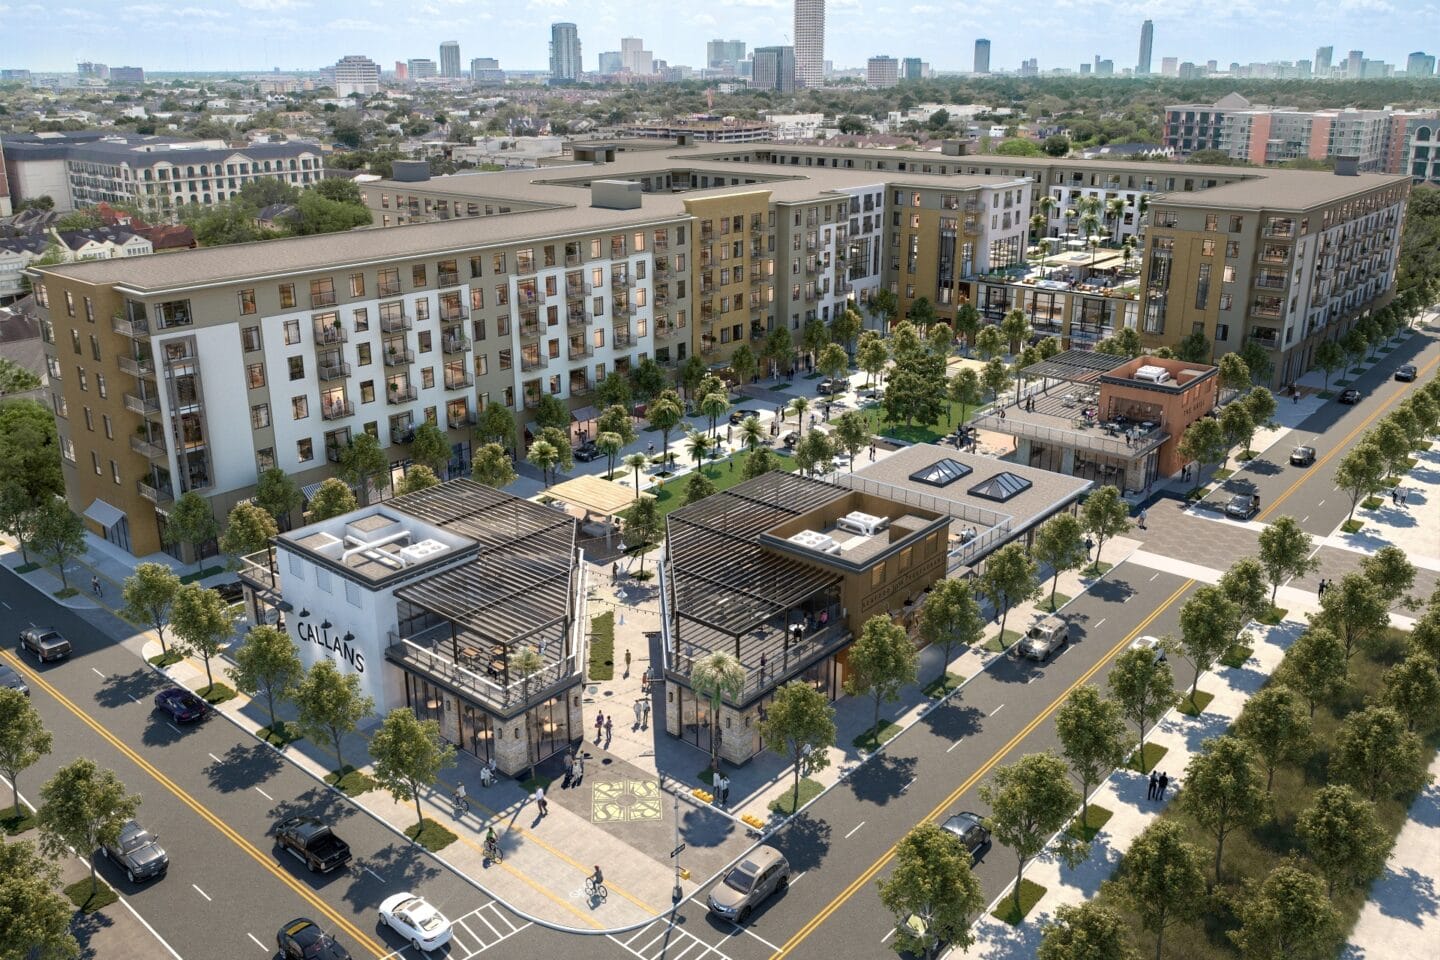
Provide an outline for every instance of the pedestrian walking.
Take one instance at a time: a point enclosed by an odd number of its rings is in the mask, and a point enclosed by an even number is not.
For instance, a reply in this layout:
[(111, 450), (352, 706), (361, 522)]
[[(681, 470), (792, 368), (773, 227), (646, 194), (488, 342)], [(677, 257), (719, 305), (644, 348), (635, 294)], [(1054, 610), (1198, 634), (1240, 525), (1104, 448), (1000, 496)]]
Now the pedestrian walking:
[(874, 463), (876, 456), (876, 445), (872, 443), (869, 447), (869, 460)]
[(620, 575), (620, 564), (618, 560), (612, 564), (612, 585), (619, 581), (618, 580)]
[(1084, 543), (1087, 555), (1085, 559), (1090, 560), (1092, 552), (1094, 548), (1094, 542), (1091, 537), (1087, 536)]
[(765, 679), (767, 664), (766, 654), (762, 652), (760, 662), (760, 681), (762, 685)]
[(651, 709), (650, 700), (647, 698), (641, 701), (641, 729), (644, 730), (648, 728), (648, 720)]
[(572, 786), (578, 787), (583, 779), (584, 775), (584, 761), (583, 757), (577, 757), (574, 766), (574, 776), (572, 782)]
[(607, 748), (613, 736), (613, 712), (612, 715), (606, 717), (604, 724), (605, 741)]
[(1321, 578), (1317, 588), (1317, 598), (1323, 597), (1328, 585), (1326, 578)]
[(96, 597), (103, 597), (103, 593), (101, 583), (98, 576), (92, 575), (92, 582), (91, 580), (92, 591)]
[(642, 703), (645, 702), (641, 699), (637, 699), (633, 706), (633, 710), (635, 717), (635, 728), (639, 730), (641, 723)]
[(653, 441), (649, 441), (647, 448), (647, 453), (653, 457), (655, 446)]
[(1158, 774), (1153, 769), (1149, 777), (1147, 795), (1147, 800), (1153, 800), (1157, 799), (1159, 780)]
[(1146, 523), (1148, 515), (1146, 510), (1142, 508), (1139, 512), (1137, 517), (1139, 529), (1143, 530), (1147, 529)]
[(596, 737), (596, 742), (598, 745), (601, 741), (605, 720), (603, 713), (597, 712), (595, 721)]
[(562, 781), (562, 789), (568, 788), (571, 784), (573, 776), (573, 751), (567, 750), (563, 763), (564, 775)]
[(1163, 801), (1171, 779), (1168, 777), (1168, 773), (1162, 772), (1158, 782), (1157, 799)]
[(546, 799), (543, 786), (537, 786), (534, 794), (540, 816), (543, 817), (548, 815), (548, 800)]
[(727, 776), (722, 773), (716, 776), (714, 782), (721, 806), (728, 805), (730, 782)]
[(627, 649), (624, 656), (625, 666), (624, 673), (624, 677), (628, 678), (630, 672), (632, 659), (631, 651)]

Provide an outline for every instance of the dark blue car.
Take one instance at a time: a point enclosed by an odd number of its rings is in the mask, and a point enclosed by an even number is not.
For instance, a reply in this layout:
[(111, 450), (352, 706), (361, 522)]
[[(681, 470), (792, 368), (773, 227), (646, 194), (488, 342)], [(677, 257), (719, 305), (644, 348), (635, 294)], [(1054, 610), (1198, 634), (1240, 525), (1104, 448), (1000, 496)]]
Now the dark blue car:
[(201, 698), (189, 690), (179, 687), (172, 687), (155, 694), (154, 703), (157, 708), (165, 712), (177, 723), (190, 723), (203, 719), (211, 711), (209, 705)]

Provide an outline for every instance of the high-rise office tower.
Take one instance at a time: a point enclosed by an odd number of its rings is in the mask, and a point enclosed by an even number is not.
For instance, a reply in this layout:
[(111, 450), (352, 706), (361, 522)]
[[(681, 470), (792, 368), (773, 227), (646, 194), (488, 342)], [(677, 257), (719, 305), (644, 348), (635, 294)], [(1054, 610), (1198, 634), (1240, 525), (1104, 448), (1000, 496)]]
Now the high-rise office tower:
[(745, 59), (746, 53), (746, 45), (744, 41), (734, 40), (727, 41), (718, 39), (707, 42), (707, 52), (706, 65), (708, 69), (737, 72), (739, 68), (739, 63)]
[(988, 74), (990, 70), (990, 41), (986, 39), (976, 39), (974, 46), (973, 72), (977, 74)]
[(439, 51), (439, 69), (441, 77), (450, 78), (459, 78), (461, 74), (460, 47), (457, 41), (445, 41), (440, 44)]
[(1364, 62), (1363, 51), (1359, 50), (1349, 50), (1344, 67), (1346, 79), (1359, 79), (1363, 77), (1363, 68)]
[(1179, 62), (1177, 57), (1162, 57), (1161, 75), (1167, 77), (1173, 77), (1177, 76)]
[(1422, 51), (1410, 53), (1407, 60), (1406, 73), (1407, 78), (1424, 77), (1432, 77), (1435, 73), (1436, 57), (1426, 54)]
[(599, 53), (597, 65), (599, 74), (606, 76), (613, 76), (619, 74), (622, 69), (622, 56), (620, 51), (605, 51)]
[(348, 55), (341, 58), (335, 66), (335, 88), (336, 96), (343, 98), (356, 94), (368, 95), (378, 92), (380, 87), (380, 66), (363, 55)]
[(552, 23), (550, 47), (550, 76), (552, 81), (578, 80), (583, 71), (581, 58), (582, 50), (576, 24), (567, 22)]
[(396, 60), (394, 70), (396, 80), (403, 82), (408, 80), (408, 62)]
[(1331, 74), (1333, 57), (1333, 46), (1322, 46), (1317, 48), (1313, 64), (1313, 74), (1317, 77), (1327, 77)]
[(1143, 23), (1140, 36), (1139, 56), (1135, 73), (1142, 76), (1150, 74), (1151, 70), (1154, 28), (1151, 20), (1147, 19)]
[(651, 51), (644, 49), (644, 43), (642, 38), (625, 37), (621, 41), (622, 70), (637, 76), (648, 76), (654, 73), (653, 56)]
[(753, 53), (751, 87), (755, 90), (772, 90), (783, 93), (793, 93), (797, 84), (796, 71), (796, 60), (794, 48), (786, 46), (757, 47)]
[(900, 79), (910, 81), (923, 79), (924, 73), (924, 64), (920, 57), (908, 57), (901, 60), (900, 75)]
[(821, 87), (824, 80), (824, 48), (825, 0), (794, 0), (794, 52), (796, 83), (797, 87)]
[(894, 58), (887, 55), (873, 56), (867, 62), (867, 85), (872, 87), (885, 88), (893, 87), (897, 84), (899, 77), (899, 62)]

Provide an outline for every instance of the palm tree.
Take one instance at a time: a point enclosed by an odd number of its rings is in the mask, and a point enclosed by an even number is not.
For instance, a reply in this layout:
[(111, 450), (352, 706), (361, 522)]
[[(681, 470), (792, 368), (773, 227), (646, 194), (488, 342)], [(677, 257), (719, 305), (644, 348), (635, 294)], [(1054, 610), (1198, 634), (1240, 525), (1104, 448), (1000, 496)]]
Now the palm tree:
[(1053, 246), (1051, 238), (1046, 237), (1041, 239), (1039, 242), (1042, 258), (1042, 276), (1048, 271), (1048, 257), (1051, 252)]
[(712, 437), (698, 430), (691, 430), (687, 435), (686, 441), (688, 450), (695, 460), (698, 472), (702, 470), (704, 458), (712, 446)]
[(1059, 205), (1057, 200), (1052, 196), (1047, 194), (1040, 199), (1037, 205), (1041, 214), (1046, 218), (1047, 224), (1054, 211)]
[(1087, 238), (1087, 243), (1091, 252), (1091, 266), (1093, 270), (1096, 252), (1102, 241), (1101, 236), (1092, 236)]
[(1150, 203), (1148, 193), (1141, 193), (1138, 198), (1137, 203), (1137, 233), (1142, 228), (1146, 221), (1148, 210)]
[(1127, 205), (1123, 197), (1115, 197), (1105, 201), (1105, 210), (1108, 217), (1114, 224), (1113, 236), (1119, 236), (1121, 222)]
[(649, 465), (649, 458), (643, 453), (637, 452), (629, 455), (624, 458), (625, 465), (634, 471), (635, 483), (635, 499), (639, 500), (640, 488), (640, 471)]
[(1087, 244), (1091, 236), (1099, 232), (1101, 221), (1100, 215), (1096, 212), (1087, 210), (1079, 217), (1079, 226), (1085, 237)]
[(710, 751), (712, 769), (718, 769), (718, 740), (716, 734), (719, 724), (719, 713), (722, 697), (728, 694), (733, 700), (743, 695), (746, 679), (745, 669), (736, 657), (723, 651), (717, 651), (709, 654), (693, 664), (691, 682), (696, 692), (709, 697), (711, 708)]
[(615, 469), (615, 458), (623, 447), (623, 439), (619, 434), (612, 431), (602, 431), (596, 439), (596, 447), (607, 457), (608, 475), (613, 476)]
[(802, 396), (798, 396), (793, 399), (789, 405), (790, 409), (796, 414), (800, 435), (803, 437), (805, 423), (804, 422), (804, 416), (810, 407), (810, 402), (808, 398)]
[(1135, 235), (1131, 235), (1124, 238), (1121, 244), (1121, 252), (1123, 260), (1123, 264), (1128, 272), (1136, 245), (1136, 239)]
[(757, 417), (752, 415), (746, 418), (741, 425), (741, 440), (751, 453), (764, 441), (764, 431)]
[(527, 458), (532, 465), (542, 470), (542, 479), (547, 490), (549, 485), (551, 476), (550, 471), (556, 466), (560, 459), (559, 451), (549, 442), (545, 440), (536, 440), (531, 446)]
[(714, 392), (704, 395), (699, 404), (701, 412), (710, 418), (711, 433), (718, 438), (717, 425), (718, 417), (725, 413), (729, 406), (729, 399), (724, 393)]
[(1047, 222), (1045, 215), (1038, 212), (1033, 214), (1029, 221), (1031, 229), (1032, 237), (1038, 240), (1046, 226)]

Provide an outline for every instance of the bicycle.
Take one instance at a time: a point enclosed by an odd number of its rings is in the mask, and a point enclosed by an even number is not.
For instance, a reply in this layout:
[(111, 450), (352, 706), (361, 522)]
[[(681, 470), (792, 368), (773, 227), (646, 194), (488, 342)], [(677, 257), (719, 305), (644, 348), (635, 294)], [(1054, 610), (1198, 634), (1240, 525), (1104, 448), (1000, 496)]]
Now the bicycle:
[(484, 853), (486, 858), (490, 861), (496, 863), (503, 862), (504, 856), (498, 842), (487, 842), (484, 845)]
[(457, 793), (452, 794), (453, 816), (458, 819), (470, 810), (470, 804), (467, 797)]
[(608, 891), (603, 882), (598, 882), (592, 877), (587, 877), (585, 884), (586, 893), (593, 899), (597, 899), (604, 902), (608, 896)]

